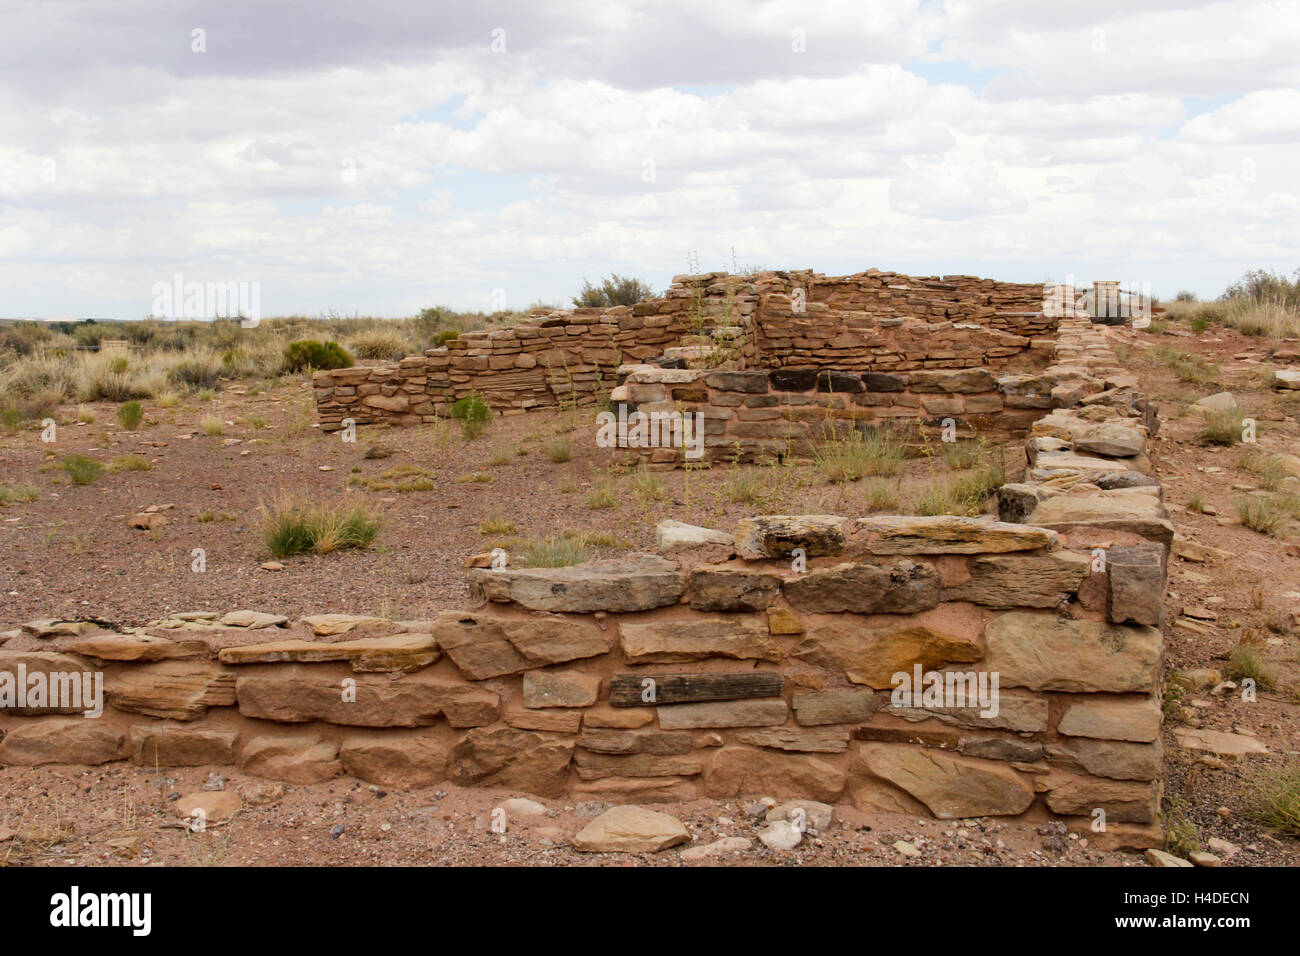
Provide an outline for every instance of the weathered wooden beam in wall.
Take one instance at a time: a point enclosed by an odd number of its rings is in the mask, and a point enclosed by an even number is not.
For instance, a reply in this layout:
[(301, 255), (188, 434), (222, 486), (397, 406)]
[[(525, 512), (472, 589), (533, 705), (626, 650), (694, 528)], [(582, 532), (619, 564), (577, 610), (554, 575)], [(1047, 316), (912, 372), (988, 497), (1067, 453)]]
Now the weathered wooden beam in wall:
[[(676, 674), (621, 674), (612, 676), (610, 686), (610, 705), (617, 707), (640, 707), (652, 704), (730, 700), (782, 696), (784, 684), (781, 674), (771, 671), (742, 673)], [(652, 689), (645, 681), (654, 681)]]

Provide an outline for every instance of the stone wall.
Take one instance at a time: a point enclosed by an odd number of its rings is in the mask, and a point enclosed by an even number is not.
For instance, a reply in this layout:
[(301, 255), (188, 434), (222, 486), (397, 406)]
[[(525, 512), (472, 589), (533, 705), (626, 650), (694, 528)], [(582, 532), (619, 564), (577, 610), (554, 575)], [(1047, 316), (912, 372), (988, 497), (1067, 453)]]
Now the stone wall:
[(675, 277), (665, 296), (610, 309), (534, 313), (514, 328), (463, 333), (443, 346), (395, 363), (319, 372), (313, 377), (322, 428), (336, 431), (345, 417), (365, 423), (414, 424), (447, 414), (453, 401), (477, 393), (503, 413), (519, 413), (531, 408), (600, 401), (615, 386), (618, 367), (666, 355), (672, 365), (698, 356), (706, 365), (730, 368), (812, 367), (848, 371), (901, 371), (929, 368), (1000, 367), (1036, 346), (1049, 347), (1056, 320), (1042, 313), (1043, 287), (963, 277), (911, 277), (872, 270), (858, 275), (828, 278), (813, 272), (764, 272), (748, 277), (718, 273)]
[[(1000, 442), (1025, 436), (1034, 422), (1054, 405), (1055, 376), (1035, 374), (995, 374), (986, 368), (854, 373), (803, 368), (732, 371), (665, 369), (646, 364), (620, 368), (621, 384), (610, 393), (613, 419), (630, 423), (621, 434), (609, 433), (630, 456), (654, 469), (676, 467), (690, 461), (745, 461), (800, 453), (800, 443), (832, 434), (843, 435), (846, 427), (854, 423), (877, 426), (914, 421), (936, 426), (951, 418), (963, 438), (978, 436)], [(644, 418), (659, 412), (703, 424), (703, 455), (693, 455), (683, 444), (652, 438), (650, 429), (642, 426), (645, 447), (638, 447), (639, 437), (631, 434), (638, 411)]]
[[(117, 634), (89, 622), (34, 621), (0, 634), (0, 765), (83, 764), (130, 760), (142, 766), (238, 766), (243, 772), (305, 785), (345, 774), (386, 787), (421, 788), (449, 782), (620, 804), (764, 794), (953, 819), (994, 816), (1060, 820), (1102, 846), (1160, 845), (1162, 599), (1173, 532), (1145, 448), (1159, 424), (1155, 410), (1120, 369), (1103, 333), (1072, 311), (1060, 318), (1051, 364), (1033, 381), (1040, 407), (1024, 441), (1028, 465), (996, 498), (1000, 518), (755, 516), (726, 531), (662, 521), (656, 551), (566, 568), (492, 568), (485, 554), (469, 560), (472, 605), (421, 622), (329, 615), (289, 622), (270, 613), (181, 614)], [(702, 373), (711, 407), (745, 409), (745, 396), (769, 394), (784, 371)], [(80, 716), (85, 703), (13, 697), (15, 688), (69, 683), (72, 674), (103, 675), (108, 707), (97, 717)], [(972, 372), (907, 372), (901, 393), (916, 396), (986, 395), (917, 385), (975, 379)]]

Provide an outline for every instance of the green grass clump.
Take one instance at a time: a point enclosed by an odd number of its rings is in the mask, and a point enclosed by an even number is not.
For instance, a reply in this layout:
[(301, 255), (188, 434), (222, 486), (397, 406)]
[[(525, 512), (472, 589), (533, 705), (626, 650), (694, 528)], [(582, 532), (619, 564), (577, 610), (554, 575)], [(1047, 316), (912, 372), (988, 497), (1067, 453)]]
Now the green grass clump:
[(1259, 479), (1260, 487), (1269, 491), (1276, 491), (1288, 474), (1281, 456), (1264, 452), (1258, 449), (1254, 449), (1244, 455), (1238, 465), (1239, 469), (1253, 475)]
[(1239, 644), (1231, 653), (1228, 658), (1230, 666), (1229, 673), (1233, 680), (1249, 678), (1255, 681), (1258, 688), (1266, 690), (1276, 687), (1276, 677), (1255, 648)]
[(125, 430), (134, 431), (140, 424), (143, 418), (143, 408), (139, 402), (133, 400), (121, 404), (117, 411), (117, 421)]
[(574, 535), (546, 536), (527, 539), (520, 544), (516, 554), (527, 567), (564, 567), (582, 563), (589, 559), (590, 545), (585, 535)]
[(475, 394), (464, 397), (453, 403), (450, 410), (451, 417), (459, 421), (464, 439), (471, 440), (485, 432), (490, 423), (492, 414), (490, 406), (481, 396)]
[(11, 487), (0, 485), (0, 507), (6, 506), (12, 503), (24, 503), (36, 500), (39, 495), (38, 491), (35, 487), (23, 485)]
[(1257, 532), (1271, 536), (1279, 536), (1288, 525), (1291, 515), (1273, 499), (1261, 497), (1240, 498), (1236, 503), (1238, 517), (1242, 525)]
[(659, 477), (643, 464), (637, 471), (632, 480), (632, 489), (635, 496), (641, 501), (646, 504), (663, 500), (667, 497), (667, 491)]
[(1241, 441), (1244, 416), (1241, 409), (1211, 409), (1206, 411), (1203, 423), (1198, 436), (1201, 444), (1216, 446), (1231, 446)]
[(74, 485), (87, 485), (93, 483), (103, 469), (103, 465), (98, 461), (83, 455), (75, 454), (63, 457), (61, 465)]
[(1217, 382), (1221, 376), (1221, 370), (1217, 365), (1192, 354), (1163, 346), (1153, 350), (1152, 355), (1170, 369), (1180, 381), (1193, 384), (1207, 384)]
[(601, 510), (612, 509), (617, 506), (617, 500), (613, 488), (607, 484), (603, 484), (596, 487), (588, 496), (586, 500), (587, 507), (592, 510)]
[(377, 477), (367, 478), (353, 477), (350, 482), (364, 487), (372, 491), (395, 491), (402, 493), (433, 490), (437, 486), (433, 471), (411, 464), (403, 464), (387, 470)]
[(210, 437), (219, 437), (223, 435), (224, 431), (224, 423), (218, 418), (209, 416), (202, 419), (199, 424), (199, 428), (203, 435)]
[(516, 527), (514, 523), (507, 520), (496, 518), (492, 518), (482, 522), (479, 527), (479, 533), (482, 535), (513, 535), (516, 531)]
[(1177, 856), (1184, 857), (1201, 849), (1199, 829), (1189, 817), (1185, 800), (1179, 796), (1166, 798), (1165, 807), (1161, 812), (1165, 830), (1165, 850)]
[(817, 468), (834, 484), (855, 481), (867, 476), (894, 476), (901, 471), (907, 450), (906, 443), (901, 435), (889, 429), (852, 429), (844, 434), (817, 441), (812, 445), (812, 456)]
[(277, 559), (303, 553), (326, 554), (346, 548), (363, 548), (369, 545), (381, 530), (382, 522), (377, 513), (363, 504), (343, 503), (322, 503), (282, 497), (268, 506), (262, 505), (264, 541), (271, 554)]
[(1247, 802), (1247, 815), (1254, 821), (1291, 836), (1300, 836), (1300, 765), (1293, 764), (1265, 771), (1254, 782), (1254, 788)]
[(130, 471), (149, 471), (153, 466), (149, 460), (138, 454), (128, 454), (112, 458), (107, 467), (108, 472), (115, 473)]

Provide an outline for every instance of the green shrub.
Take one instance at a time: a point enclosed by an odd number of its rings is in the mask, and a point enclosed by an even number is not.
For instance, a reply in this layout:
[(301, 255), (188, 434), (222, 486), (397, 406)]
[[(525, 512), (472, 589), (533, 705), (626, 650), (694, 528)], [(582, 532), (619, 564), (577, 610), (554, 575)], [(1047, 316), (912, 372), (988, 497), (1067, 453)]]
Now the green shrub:
[(609, 278), (604, 280), (600, 286), (594, 286), (584, 278), (579, 294), (572, 299), (575, 306), (581, 308), (602, 308), (621, 305), (630, 306), (652, 296), (653, 292), (649, 285), (636, 278), (619, 276), (613, 272)]
[(459, 421), (465, 438), (471, 440), (482, 434), (487, 428), (491, 418), (491, 409), (487, 402), (479, 395), (473, 394), (460, 399), (453, 403), (450, 410), (451, 417)]
[(100, 473), (103, 466), (99, 461), (79, 454), (74, 454), (63, 457), (62, 466), (74, 485), (87, 485), (93, 483)]
[(284, 364), (289, 372), (300, 372), (308, 369), (315, 370), (325, 370), (351, 367), (354, 363), (353, 358), (335, 341), (322, 342), (315, 340), (300, 340), (291, 342), (286, 346)]
[(134, 431), (141, 423), (143, 416), (143, 410), (141, 404), (137, 401), (132, 400), (121, 405), (117, 411), (117, 420), (122, 427), (129, 431)]

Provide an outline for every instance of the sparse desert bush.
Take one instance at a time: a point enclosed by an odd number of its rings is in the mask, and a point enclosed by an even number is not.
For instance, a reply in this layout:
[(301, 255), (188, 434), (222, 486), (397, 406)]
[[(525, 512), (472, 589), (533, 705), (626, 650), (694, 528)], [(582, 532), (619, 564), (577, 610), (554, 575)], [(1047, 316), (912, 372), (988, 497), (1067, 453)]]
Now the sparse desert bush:
[(495, 446), (488, 457), (487, 464), (494, 467), (510, 463), (516, 457), (512, 449), (505, 446)]
[(554, 439), (548, 441), (543, 444), (543, 452), (550, 461), (554, 463), (562, 463), (570, 460), (572, 454), (570, 446), (567, 441), (560, 439)]
[(262, 505), (264, 542), (271, 554), (278, 558), (311, 552), (323, 554), (347, 548), (364, 548), (372, 542), (381, 530), (382, 522), (377, 513), (365, 505), (348, 502), (324, 503), (282, 496), (269, 505)]
[(209, 437), (221, 437), (224, 433), (224, 424), (221, 419), (209, 416), (200, 420), (199, 427), (202, 434)]
[[(30, 395), (19, 396), (12, 408), (12, 427), (16, 428), (24, 422), (31, 421), (40, 421), (46, 418), (53, 417), (61, 403), (61, 397), (57, 391), (50, 389)], [(10, 424), (10, 419), (6, 419), (6, 424)]]
[(348, 350), (358, 358), (363, 359), (394, 361), (398, 360), (414, 351), (414, 346), (407, 336), (396, 328), (390, 329), (377, 329), (349, 337), (346, 341)]
[(514, 523), (500, 518), (492, 518), (486, 520), (481, 523), (478, 530), (481, 535), (513, 535), (516, 531), (516, 527)]
[(218, 386), (223, 370), (222, 362), (216, 355), (208, 352), (194, 352), (177, 361), (168, 368), (166, 379), (171, 385), (191, 391), (214, 389)]
[(491, 408), (481, 396), (474, 394), (462, 398), (453, 403), (450, 410), (451, 417), (459, 421), (464, 439), (471, 440), (477, 438), (486, 430), (490, 422), (492, 414)]
[(118, 423), (126, 430), (133, 431), (138, 428), (143, 418), (143, 408), (139, 402), (134, 400), (123, 403), (118, 409), (116, 415)]
[(63, 457), (61, 465), (74, 485), (87, 485), (93, 483), (102, 470), (103, 466), (99, 461), (80, 454), (74, 454)]
[(335, 341), (300, 340), (288, 343), (284, 355), (284, 365), (287, 371), (295, 373), (307, 370), (325, 370), (351, 367), (354, 363), (353, 358)]

